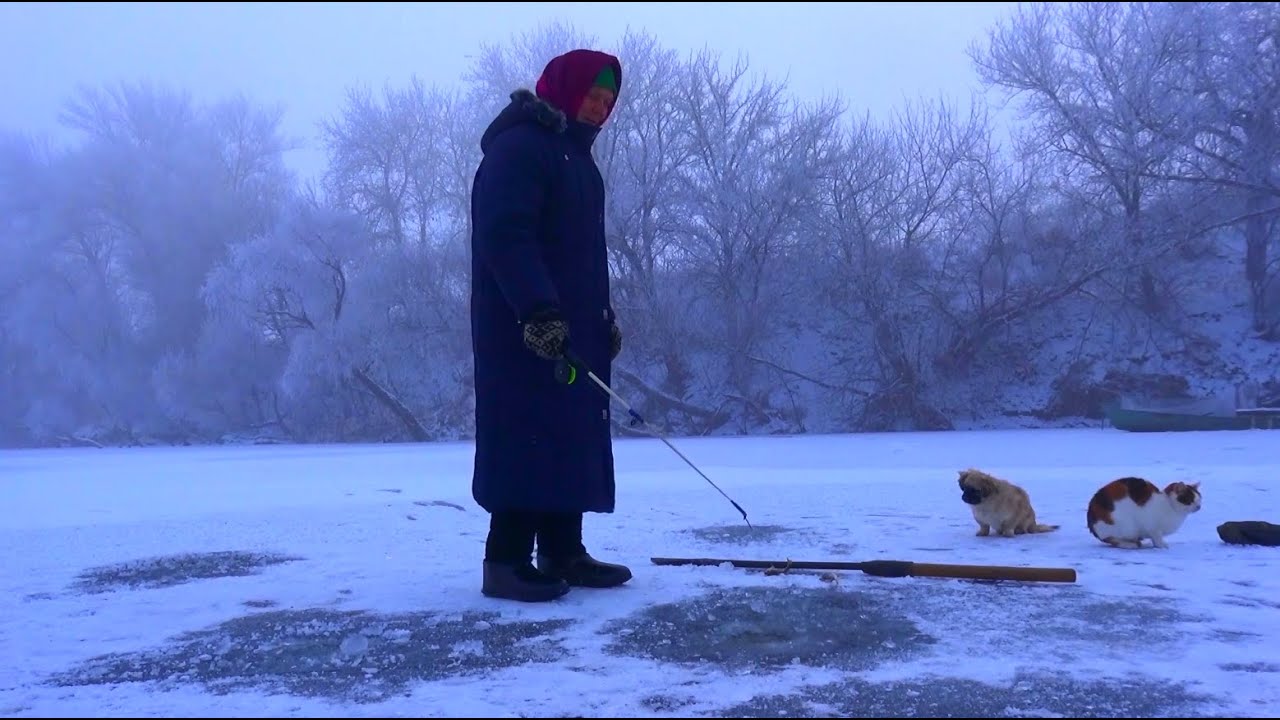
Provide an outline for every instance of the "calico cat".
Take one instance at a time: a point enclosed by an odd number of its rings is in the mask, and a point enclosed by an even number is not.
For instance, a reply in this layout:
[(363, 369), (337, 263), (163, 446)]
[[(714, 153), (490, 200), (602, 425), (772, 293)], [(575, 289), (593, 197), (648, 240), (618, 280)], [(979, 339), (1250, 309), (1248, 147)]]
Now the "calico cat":
[(1104, 543), (1117, 547), (1134, 549), (1141, 547), (1143, 539), (1150, 539), (1155, 548), (1168, 548), (1165, 537), (1179, 529), (1187, 517), (1201, 509), (1201, 496), (1198, 483), (1172, 482), (1162, 490), (1152, 482), (1142, 478), (1125, 477), (1106, 484), (1093, 495), (1087, 507), (1087, 525), (1091, 533)]

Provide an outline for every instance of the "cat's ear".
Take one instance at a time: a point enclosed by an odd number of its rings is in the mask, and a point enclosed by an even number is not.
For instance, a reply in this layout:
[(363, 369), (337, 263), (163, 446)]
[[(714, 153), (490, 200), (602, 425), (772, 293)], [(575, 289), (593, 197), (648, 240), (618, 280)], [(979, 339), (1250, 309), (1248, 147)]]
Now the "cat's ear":
[(1198, 490), (1200, 486), (1200, 483), (1201, 482), (1197, 481), (1192, 483), (1189, 486), (1194, 489)]

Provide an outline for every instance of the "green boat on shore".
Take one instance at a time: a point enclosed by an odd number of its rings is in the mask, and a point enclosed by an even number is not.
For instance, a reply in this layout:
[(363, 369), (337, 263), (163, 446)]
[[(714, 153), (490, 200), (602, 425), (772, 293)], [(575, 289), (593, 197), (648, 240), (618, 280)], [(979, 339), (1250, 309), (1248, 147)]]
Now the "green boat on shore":
[(1108, 422), (1117, 429), (1134, 432), (1204, 431), (1223, 430), (1280, 429), (1280, 408), (1239, 408), (1217, 401), (1210, 400), (1176, 405), (1144, 407), (1124, 407), (1117, 403), (1104, 409)]

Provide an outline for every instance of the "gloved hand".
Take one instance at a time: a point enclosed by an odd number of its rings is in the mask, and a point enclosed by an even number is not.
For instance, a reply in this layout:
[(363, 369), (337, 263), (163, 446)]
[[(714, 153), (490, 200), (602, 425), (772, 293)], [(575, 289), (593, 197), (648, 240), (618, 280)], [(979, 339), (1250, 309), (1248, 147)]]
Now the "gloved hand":
[(612, 323), (610, 328), (611, 332), (611, 359), (616, 359), (622, 347), (622, 335), (620, 330), (616, 323)]
[(554, 309), (543, 309), (533, 313), (523, 324), (523, 339), (526, 346), (538, 356), (548, 360), (554, 360), (562, 356), (568, 340), (568, 326), (561, 318), (559, 312)]

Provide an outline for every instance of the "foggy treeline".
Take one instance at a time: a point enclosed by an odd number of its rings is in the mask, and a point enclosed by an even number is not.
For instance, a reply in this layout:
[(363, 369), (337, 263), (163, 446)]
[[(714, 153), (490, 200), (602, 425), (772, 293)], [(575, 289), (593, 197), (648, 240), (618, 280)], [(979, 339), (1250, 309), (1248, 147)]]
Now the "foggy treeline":
[[(69, 100), (64, 119), (81, 132), (74, 147), (53, 149), (37, 139), (9, 136), (0, 144), (0, 445), (467, 439), (472, 431), (469, 302), (469, 195), (481, 131), (517, 87), (531, 87), (550, 56), (579, 45), (602, 47), (622, 57), (624, 84), (620, 104), (595, 147), (607, 183), (614, 303), (626, 339), (614, 373), (616, 388), (651, 421), (682, 434), (920, 429), (1079, 418), (1062, 388), (1088, 386), (1108, 373), (1183, 378), (1195, 392), (1273, 379), (1280, 323), (1280, 6), (1260, 3), (1092, 3), (1027, 7), (973, 43), (970, 62), (993, 92), (984, 100), (921, 98), (873, 119), (853, 96), (803, 103), (769, 71), (734, 57), (672, 51), (650, 34), (598, 39), (559, 25), (480, 49), (471, 72), (453, 84), (354, 88), (323, 124), (328, 169), (317, 184), (299, 183), (287, 169), (279, 111), (237, 98), (201, 105), (183, 89), (130, 84), (86, 91)], [(847, 67), (838, 76), (893, 72), (892, 67)]]

